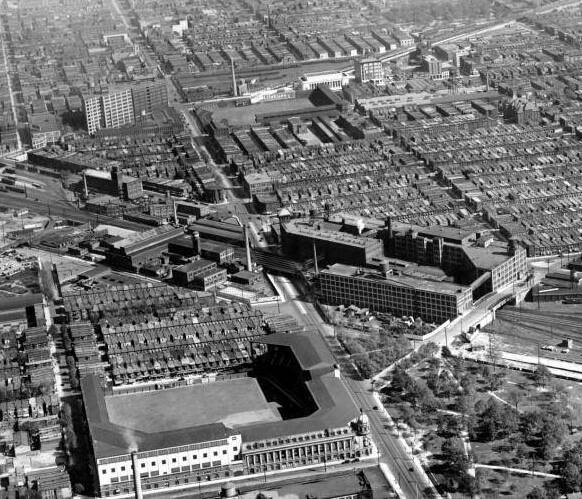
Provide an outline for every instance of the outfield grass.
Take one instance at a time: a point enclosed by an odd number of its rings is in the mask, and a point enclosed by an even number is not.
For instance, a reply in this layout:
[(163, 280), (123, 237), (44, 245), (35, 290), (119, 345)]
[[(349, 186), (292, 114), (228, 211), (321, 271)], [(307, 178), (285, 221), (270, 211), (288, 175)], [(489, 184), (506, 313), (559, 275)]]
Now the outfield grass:
[(221, 422), (230, 427), (261, 422), (279, 421), (281, 418), (273, 406), (267, 402), (255, 378), (241, 378), (205, 384), (125, 395), (106, 396), (106, 405), (111, 422), (133, 429), (150, 433), (175, 430), (211, 423)]

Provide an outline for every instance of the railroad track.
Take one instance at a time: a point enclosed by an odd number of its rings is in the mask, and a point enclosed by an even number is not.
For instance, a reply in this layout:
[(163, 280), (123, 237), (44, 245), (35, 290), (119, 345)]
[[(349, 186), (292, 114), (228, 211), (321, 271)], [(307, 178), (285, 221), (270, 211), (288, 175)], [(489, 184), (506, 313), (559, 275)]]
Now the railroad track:
[(536, 324), (542, 324), (550, 326), (556, 329), (560, 327), (571, 329), (578, 331), (582, 330), (582, 321), (576, 321), (565, 319), (560, 319), (556, 317), (547, 317), (525, 313), (516, 312), (504, 310), (499, 310), (496, 314), (498, 318), (522, 324), (529, 322)]

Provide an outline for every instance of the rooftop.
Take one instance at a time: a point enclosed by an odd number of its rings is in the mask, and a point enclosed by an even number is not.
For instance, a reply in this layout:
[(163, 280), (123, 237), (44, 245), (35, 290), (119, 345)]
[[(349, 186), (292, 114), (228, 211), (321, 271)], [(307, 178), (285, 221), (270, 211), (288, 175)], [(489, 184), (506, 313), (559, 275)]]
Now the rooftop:
[(313, 103), (306, 97), (265, 102), (248, 106), (236, 107), (232, 106), (220, 108), (213, 112), (212, 118), (215, 124), (219, 124), (221, 120), (227, 120), (230, 125), (235, 126), (241, 126), (255, 124), (257, 115), (269, 113), (274, 113), (285, 112), (307, 108), (314, 108)]
[(323, 270), (322, 274), (333, 274), (365, 280), (384, 281), (395, 286), (405, 287), (432, 292), (437, 292), (443, 294), (456, 295), (469, 289), (468, 287), (449, 282), (436, 277), (434, 281), (429, 278), (433, 277), (427, 273), (422, 273), (417, 277), (409, 275), (391, 275), (386, 276), (382, 273), (371, 269), (363, 269), (360, 267), (336, 263)]
[(342, 225), (321, 221), (310, 222), (305, 220), (293, 220), (282, 225), (285, 232), (289, 234), (301, 235), (319, 240), (328, 241), (354, 246), (364, 247), (377, 244), (379, 240), (353, 235), (346, 232), (342, 232)]

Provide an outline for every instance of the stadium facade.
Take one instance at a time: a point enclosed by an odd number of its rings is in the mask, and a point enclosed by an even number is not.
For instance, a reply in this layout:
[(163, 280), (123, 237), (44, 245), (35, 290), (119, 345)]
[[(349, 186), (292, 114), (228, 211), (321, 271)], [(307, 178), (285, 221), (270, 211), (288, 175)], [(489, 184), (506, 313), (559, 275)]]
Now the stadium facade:
[[(253, 370), (269, 392), (277, 391), (279, 395), (294, 401), (279, 420), (261, 421), (246, 420), (237, 424), (219, 421), (200, 421), (200, 425), (167, 430), (160, 420), (160, 432), (137, 428), (129, 422), (122, 424), (111, 416), (111, 397), (120, 396), (111, 388), (103, 388), (96, 376), (82, 378), (82, 390), (94, 455), (94, 471), (98, 493), (104, 497), (135, 492), (135, 483), (145, 491), (231, 479), (236, 476), (259, 474), (320, 464), (327, 464), (375, 456), (377, 451), (369, 435), (368, 420), (357, 408), (344, 385), (333, 359), (321, 337), (312, 333), (282, 334), (265, 335), (258, 340), (266, 352), (253, 360)], [(220, 382), (206, 384), (204, 390), (215, 391), (220, 398)], [(225, 403), (225, 412), (233, 407)], [(193, 397), (191, 404), (196, 406), (197, 400)], [(136, 392), (131, 397), (144, 395)]]

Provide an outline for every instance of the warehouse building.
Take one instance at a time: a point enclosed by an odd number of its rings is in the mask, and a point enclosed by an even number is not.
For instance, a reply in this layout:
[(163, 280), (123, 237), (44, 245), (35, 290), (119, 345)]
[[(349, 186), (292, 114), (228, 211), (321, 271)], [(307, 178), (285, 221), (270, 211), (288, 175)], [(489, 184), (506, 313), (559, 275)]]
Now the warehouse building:
[(139, 198), (143, 195), (142, 181), (138, 178), (126, 175), (120, 174), (117, 167), (114, 167), (111, 172), (99, 170), (89, 169), (83, 172), (84, 177), (83, 181), (86, 185), (88, 191), (94, 191), (108, 195), (121, 197), (126, 200), (131, 200)]
[(183, 229), (166, 225), (143, 232), (134, 234), (128, 237), (105, 244), (107, 249), (106, 253), (107, 263), (114, 267), (133, 272), (138, 272), (141, 267), (150, 264), (159, 264), (162, 253), (168, 251), (169, 242), (179, 237), (183, 236)]
[(317, 256), (323, 258), (329, 263), (342, 263), (360, 265), (366, 265), (366, 262), (375, 257), (382, 257), (384, 252), (382, 240), (369, 237), (362, 237), (358, 232), (364, 228), (356, 229), (356, 234), (350, 232), (346, 224), (328, 222), (323, 220), (310, 221), (305, 219), (297, 219), (281, 224), (281, 236), (283, 249), (286, 254), (297, 259), (313, 258), (315, 249)]
[(522, 279), (526, 273), (527, 267), (526, 250), (518, 243), (501, 241), (486, 232), (480, 233), (444, 226), (422, 227), (409, 224), (393, 224), (388, 220), (388, 228), (385, 233), (387, 240), (387, 254), (423, 265), (432, 265), (440, 268), (449, 274), (455, 276), (457, 282), (470, 286), (474, 289), (473, 299), (477, 299), (481, 296), (490, 292), (495, 292)]
[(382, 272), (337, 263), (320, 272), (321, 297), (324, 302), (332, 304), (354, 305), (392, 314), (419, 317), (426, 321), (441, 323), (449, 319), (453, 319), (471, 308), (473, 303), (471, 287), (463, 286), (444, 280), (430, 280), (426, 274), (420, 277), (388, 272)]
[(225, 269), (219, 269), (216, 263), (205, 259), (201, 259), (173, 269), (173, 280), (177, 285), (197, 289), (203, 291), (207, 291), (227, 281), (227, 273)]

